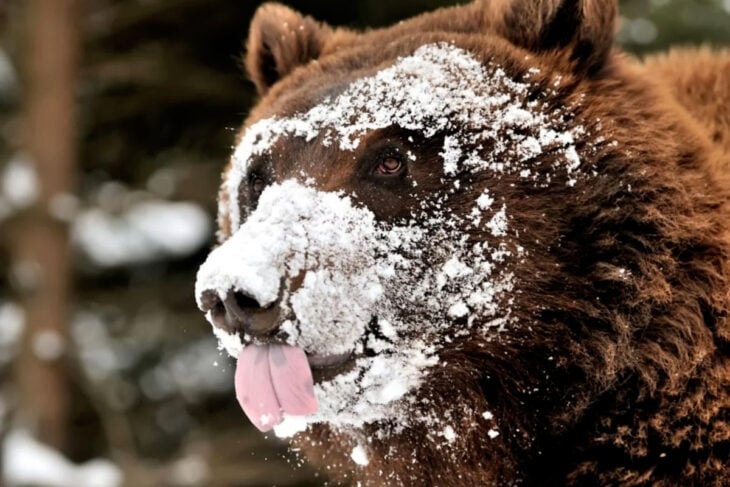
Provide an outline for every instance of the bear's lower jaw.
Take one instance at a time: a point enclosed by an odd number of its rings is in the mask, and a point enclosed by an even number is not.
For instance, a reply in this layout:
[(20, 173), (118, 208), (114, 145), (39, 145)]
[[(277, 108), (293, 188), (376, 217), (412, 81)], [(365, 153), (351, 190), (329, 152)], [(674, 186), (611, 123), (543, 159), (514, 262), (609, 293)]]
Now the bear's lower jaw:
[(318, 354), (308, 354), (307, 357), (312, 372), (313, 378), (315, 383), (325, 382), (333, 379), (339, 375), (351, 371), (355, 364), (355, 356), (350, 352), (330, 355)]

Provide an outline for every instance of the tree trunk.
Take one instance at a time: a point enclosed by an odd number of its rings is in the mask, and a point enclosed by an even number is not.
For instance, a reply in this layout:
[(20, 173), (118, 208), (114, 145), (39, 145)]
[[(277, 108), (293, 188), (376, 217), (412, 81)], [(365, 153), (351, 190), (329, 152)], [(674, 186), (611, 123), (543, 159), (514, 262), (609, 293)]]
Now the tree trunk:
[(67, 327), (71, 281), (71, 259), (67, 223), (56, 217), (53, 210), (72, 192), (76, 153), (74, 97), (79, 45), (77, 25), (78, 0), (26, 0), (24, 16), (26, 28), (23, 41), (22, 72), (25, 87), (23, 117), (23, 146), (35, 167), (38, 183), (38, 199), (32, 207), (18, 218), (14, 241), (14, 276), (26, 314), (26, 326), (21, 350), (16, 363), (18, 394), (17, 418), (32, 430), (41, 441), (61, 450), (66, 450), (70, 399), (66, 361)]

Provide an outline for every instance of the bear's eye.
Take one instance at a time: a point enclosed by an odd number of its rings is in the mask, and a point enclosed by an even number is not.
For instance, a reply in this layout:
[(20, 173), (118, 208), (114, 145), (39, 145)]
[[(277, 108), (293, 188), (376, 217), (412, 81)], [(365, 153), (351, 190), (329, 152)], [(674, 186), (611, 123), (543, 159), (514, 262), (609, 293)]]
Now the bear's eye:
[(258, 196), (262, 193), (266, 186), (264, 179), (255, 175), (250, 178), (250, 187), (253, 195)]
[(404, 167), (403, 161), (395, 157), (390, 156), (384, 158), (378, 165), (375, 169), (375, 174), (387, 176), (392, 175), (396, 175), (401, 173)]

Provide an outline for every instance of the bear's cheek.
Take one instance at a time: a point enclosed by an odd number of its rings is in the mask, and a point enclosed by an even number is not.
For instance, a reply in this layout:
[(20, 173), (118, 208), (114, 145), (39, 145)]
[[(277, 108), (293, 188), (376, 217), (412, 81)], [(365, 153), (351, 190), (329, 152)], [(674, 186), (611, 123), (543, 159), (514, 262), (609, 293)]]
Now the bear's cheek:
[(308, 270), (300, 287), (291, 293), (285, 304), (295, 319), (286, 323), (282, 327), (289, 339), (311, 353), (327, 355), (362, 352), (361, 338), (365, 335), (371, 322), (377, 318), (381, 305), (383, 289), (378, 276), (369, 270), (352, 271), (335, 263), (327, 268), (316, 268)]

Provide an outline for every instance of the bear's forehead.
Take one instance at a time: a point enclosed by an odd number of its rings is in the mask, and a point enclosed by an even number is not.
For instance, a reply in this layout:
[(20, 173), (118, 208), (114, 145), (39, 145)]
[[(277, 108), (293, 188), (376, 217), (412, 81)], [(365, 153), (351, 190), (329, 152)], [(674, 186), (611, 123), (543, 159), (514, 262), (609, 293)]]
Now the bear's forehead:
[[(495, 46), (476, 45), (462, 40), (461, 44), (454, 41), (394, 42), (392, 46), (371, 48), (351, 51), (311, 62), (277, 84), (251, 113), (245, 126), (249, 127), (261, 120), (274, 117), (281, 118), (301, 115), (319, 105), (327, 105), (345, 92), (352, 96), (356, 92), (372, 99), (381, 99), (389, 93), (391, 100), (403, 99), (425, 84), (429, 84), (453, 91), (468, 85), (476, 86), (481, 84), (496, 85), (506, 78), (505, 71), (511, 70), (514, 78), (518, 78), (526, 71), (521, 60), (516, 60), (504, 52), (495, 52)], [(362, 104), (359, 109), (369, 109), (373, 107)], [(496, 83), (489, 80), (492, 74), (497, 78)], [(532, 57), (529, 65), (537, 61)], [(491, 69), (499, 65), (499, 71)], [(485, 63), (489, 69), (484, 70)]]
[(521, 103), (528, 96), (529, 84), (523, 80), (514, 80), (499, 66), (482, 64), (473, 54), (459, 47), (444, 43), (420, 46), (412, 54), (395, 59), (390, 65), (366, 75), (346, 81), (340, 79), (329, 84), (324, 83), (313, 90), (299, 90), (270, 105), (263, 116), (254, 117), (244, 129), (234, 156), (234, 163), (245, 167), (252, 157), (271, 151), (277, 143), (288, 138), (298, 138), (310, 143), (315, 140), (327, 146), (333, 144), (342, 150), (355, 150), (358, 146), (362, 135), (380, 129), (396, 127), (419, 133), (428, 138), (436, 134), (487, 126), (496, 129), (498, 124), (528, 124), (536, 120)]

